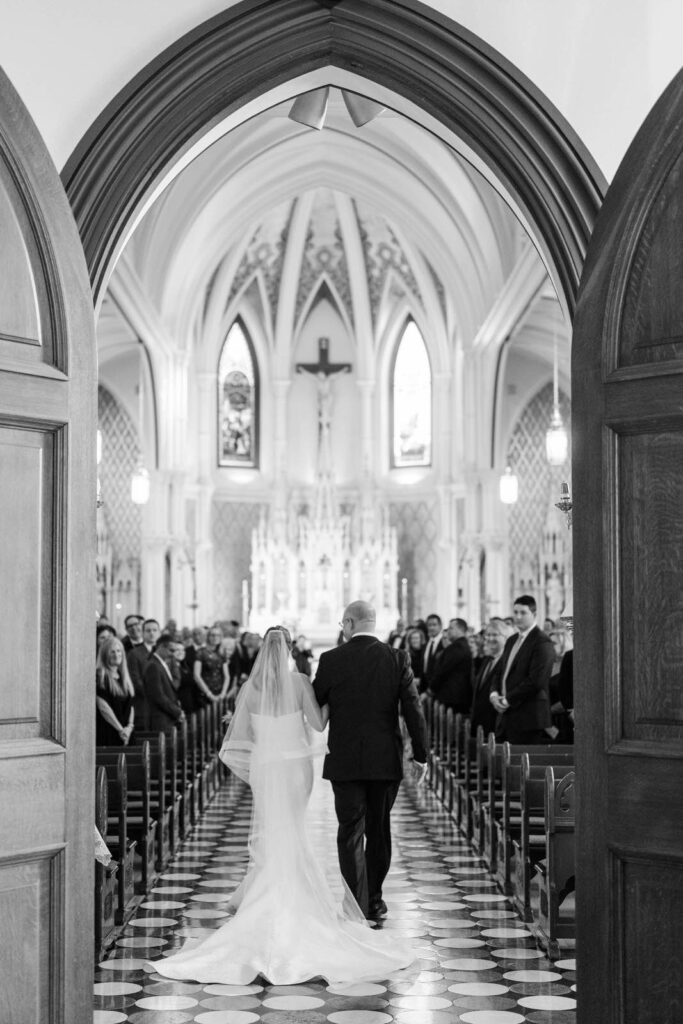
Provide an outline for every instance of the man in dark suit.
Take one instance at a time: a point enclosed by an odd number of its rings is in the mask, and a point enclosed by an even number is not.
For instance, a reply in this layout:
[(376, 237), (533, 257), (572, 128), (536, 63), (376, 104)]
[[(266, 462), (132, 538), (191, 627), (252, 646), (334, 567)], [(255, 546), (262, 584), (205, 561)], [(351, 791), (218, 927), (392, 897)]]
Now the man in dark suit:
[(534, 744), (548, 742), (548, 735), (545, 731), (551, 724), (549, 682), (555, 655), (552, 640), (536, 626), (536, 603), (533, 597), (524, 595), (514, 600), (513, 619), (519, 634), (508, 639), (495, 672), (495, 678), (491, 685), (490, 700), (499, 716), (496, 726), (496, 737), (499, 742), (505, 740), (515, 744)]
[(143, 730), (149, 729), (149, 711), (145, 693), (143, 680), (145, 669), (160, 635), (159, 623), (154, 619), (148, 619), (143, 622), (142, 631), (142, 643), (133, 646), (126, 656), (129, 672), (135, 691), (135, 722), (138, 729)]
[(168, 733), (174, 728), (176, 723), (183, 720), (185, 716), (173, 683), (172, 669), (174, 638), (171, 634), (162, 634), (159, 639), (145, 667), (143, 678), (143, 682), (148, 710), (149, 724), (150, 731), (161, 731)]
[(420, 689), (422, 693), (427, 690), (435, 667), (437, 658), (444, 646), (442, 638), (442, 619), (437, 613), (430, 613), (425, 620), (427, 639), (423, 654), (423, 668)]
[(481, 724), (485, 735), (495, 731), (497, 712), (490, 702), (491, 685), (495, 677), (494, 670), (502, 655), (506, 641), (514, 632), (512, 628), (504, 619), (492, 617), (484, 630), (484, 657), (474, 680), (472, 705), (470, 715), (471, 734), (476, 735), (477, 729)]
[(472, 653), (467, 638), (467, 622), (459, 617), (449, 620), (447, 632), (447, 644), (438, 655), (429, 682), (429, 689), (434, 698), (456, 713), (469, 714), (472, 698)]
[(382, 898), (382, 886), (391, 862), (390, 812), (396, 797), (402, 776), (403, 743), (399, 723), (399, 707), (407, 726), (413, 749), (415, 775), (421, 782), (426, 772), (426, 725), (408, 659), (404, 651), (394, 651), (374, 635), (376, 621), (374, 608), (366, 602), (356, 600), (346, 608), (341, 625), (347, 642), (321, 655), (313, 689), (319, 704), (329, 706), (328, 750), (322, 776), (332, 782), (339, 825), (337, 841), (341, 872), (366, 917), (377, 920), (386, 915), (386, 905)]

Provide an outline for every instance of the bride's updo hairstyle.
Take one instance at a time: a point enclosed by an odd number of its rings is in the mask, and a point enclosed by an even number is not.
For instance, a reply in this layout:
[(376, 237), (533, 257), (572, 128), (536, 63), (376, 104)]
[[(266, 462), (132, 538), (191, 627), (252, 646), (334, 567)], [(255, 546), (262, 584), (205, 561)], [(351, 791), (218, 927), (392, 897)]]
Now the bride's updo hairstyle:
[(291, 635), (288, 629), (282, 625), (274, 625), (267, 629), (264, 635), (264, 641), (268, 636), (268, 635), (274, 632), (278, 632), (282, 634), (288, 649), (291, 651), (292, 647), (292, 640)]

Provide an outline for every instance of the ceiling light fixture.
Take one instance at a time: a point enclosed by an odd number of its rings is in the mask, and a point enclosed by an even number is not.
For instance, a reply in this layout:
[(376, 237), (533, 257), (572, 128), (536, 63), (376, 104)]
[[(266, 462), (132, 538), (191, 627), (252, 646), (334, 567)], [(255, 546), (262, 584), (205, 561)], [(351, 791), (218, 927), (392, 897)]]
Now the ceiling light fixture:
[[(289, 111), (288, 116), (293, 121), (315, 129), (320, 130), (324, 127), (326, 118), (330, 91), (330, 86), (325, 86), (302, 94), (295, 99)], [(361, 127), (373, 120), (387, 108), (366, 97), (356, 93), (341, 89), (342, 98), (353, 124), (357, 127)]]

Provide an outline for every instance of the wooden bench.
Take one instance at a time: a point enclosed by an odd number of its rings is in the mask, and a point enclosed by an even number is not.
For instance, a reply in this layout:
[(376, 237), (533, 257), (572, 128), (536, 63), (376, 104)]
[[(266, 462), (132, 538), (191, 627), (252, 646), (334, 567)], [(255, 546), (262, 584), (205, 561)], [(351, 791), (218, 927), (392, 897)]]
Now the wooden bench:
[[(139, 744), (125, 747), (125, 766), (128, 790), (127, 823), (129, 836), (136, 840), (141, 860), (141, 876), (138, 891), (148, 893), (156, 877), (155, 866), (157, 823), (151, 812), (151, 783), (150, 746), (148, 741), (144, 740)], [(105, 765), (115, 763), (122, 749), (117, 747), (97, 747), (96, 752), (96, 763)]]
[(454, 715), (449, 760), (449, 779), (448, 783), (449, 793), (449, 810), (455, 824), (459, 827), (461, 822), (460, 793), (460, 786), (464, 778), (465, 723), (469, 724), (469, 719), (460, 712)]
[[(135, 732), (136, 743), (148, 741), (150, 749), (150, 788), (151, 814), (157, 821), (157, 849), (155, 865), (158, 871), (164, 871), (174, 850), (174, 834), (173, 815), (176, 792), (175, 760), (177, 745), (174, 728), (167, 733), (161, 732)], [(177, 835), (175, 845), (176, 850), (180, 842)]]
[[(136, 841), (129, 835), (128, 826), (126, 757), (121, 748), (115, 748), (116, 756), (103, 763), (96, 757), (97, 767), (103, 767), (106, 773), (108, 810), (106, 828), (102, 834), (113, 858), (118, 862), (117, 881), (116, 925), (126, 924), (135, 907), (135, 882), (134, 861), (136, 850)], [(113, 748), (102, 748), (108, 750)]]
[(561, 954), (559, 939), (573, 939), (575, 935), (575, 925), (573, 913), (561, 912), (561, 905), (570, 888), (570, 881), (575, 874), (575, 776), (574, 771), (559, 775), (555, 767), (547, 766), (545, 778), (545, 857), (535, 865), (536, 879), (539, 886), (539, 900), (535, 931), (540, 944), (546, 951), (549, 959), (558, 959)]
[(522, 754), (528, 753), (530, 764), (545, 765), (555, 764), (572, 766), (574, 762), (574, 747), (570, 745), (536, 745), (531, 747), (506, 743), (498, 745), (489, 753), (492, 760), (490, 788), (500, 789), (500, 797), (495, 798), (495, 812), (493, 818), (487, 822), (487, 844), (492, 848), (489, 865), (502, 892), (508, 895), (512, 892), (511, 877), (513, 841), (519, 838), (521, 822), (520, 799), (520, 775)]
[[(513, 839), (514, 865), (512, 899), (517, 912), (525, 922), (531, 922), (533, 918), (531, 903), (531, 879), (535, 865), (545, 854), (545, 794), (546, 764), (531, 764), (529, 752), (522, 753), (520, 765), (520, 821), (518, 838)], [(559, 778), (573, 771), (573, 765), (555, 766), (555, 775)]]
[(490, 742), (495, 748), (495, 737), (492, 733), (488, 735), (484, 734), (483, 727), (478, 726), (474, 754), (474, 772), (470, 794), (471, 814), (472, 818), (471, 841), (474, 851), (482, 857), (484, 850), (485, 826), (485, 805), (488, 793), (487, 780), (488, 780), (489, 750)]
[(198, 795), (194, 777), (192, 773), (188, 733), (189, 724), (187, 720), (179, 723), (176, 734), (177, 744), (177, 753), (178, 787), (181, 798), (179, 818), (179, 829), (181, 838), (185, 838), (194, 824), (198, 821), (199, 815)]
[[(113, 858), (108, 866), (96, 861), (95, 865), (94, 908), (94, 947), (95, 963), (101, 962), (105, 951), (112, 943), (115, 935), (118, 881), (118, 864)], [(102, 838), (106, 840), (108, 821), (108, 786), (106, 770), (101, 766), (96, 768), (95, 789), (95, 824)]]
[(470, 840), (472, 836), (472, 795), (476, 774), (476, 763), (477, 737), (472, 737), (469, 717), (464, 724), (462, 742), (461, 760), (462, 764), (460, 779), (456, 785), (458, 805), (459, 825), (460, 830), (465, 839)]

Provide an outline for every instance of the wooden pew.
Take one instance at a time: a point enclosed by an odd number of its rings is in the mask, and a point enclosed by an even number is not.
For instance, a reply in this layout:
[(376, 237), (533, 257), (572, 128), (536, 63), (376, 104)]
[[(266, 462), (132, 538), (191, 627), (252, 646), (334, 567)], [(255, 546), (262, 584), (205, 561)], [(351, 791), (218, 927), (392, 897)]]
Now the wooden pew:
[(176, 791), (175, 774), (175, 753), (176, 749), (175, 730), (170, 730), (168, 734), (160, 731), (154, 732), (135, 732), (136, 744), (146, 740), (150, 745), (150, 808), (152, 816), (157, 820), (157, 848), (155, 864), (157, 871), (163, 871), (169, 863), (174, 846), (173, 839), (173, 814)]
[[(475, 761), (473, 783), (470, 796), (472, 822), (471, 841), (474, 849), (481, 857), (484, 849), (484, 805), (488, 791), (487, 786), (489, 737), (484, 734), (483, 727), (478, 726), (474, 753)], [(495, 747), (495, 736), (492, 741)]]
[[(531, 764), (529, 751), (522, 753), (520, 768), (520, 825), (519, 838), (512, 840), (515, 859), (512, 896), (514, 906), (524, 922), (531, 922), (533, 918), (531, 903), (531, 879), (535, 865), (545, 855), (545, 771), (547, 766), (543, 764)], [(556, 777), (560, 778), (574, 770), (572, 764), (555, 767)]]
[(193, 712), (187, 721), (187, 743), (189, 775), (192, 781), (193, 789), (193, 799), (191, 825), (195, 825), (203, 812), (205, 804), (205, 799), (201, 761), (199, 726), (198, 712)]
[[(94, 908), (94, 946), (95, 964), (103, 959), (105, 950), (112, 944), (115, 934), (117, 903), (118, 875), (118, 863), (113, 859), (108, 866), (96, 861), (95, 865)], [(95, 791), (95, 824), (102, 837), (106, 840), (108, 820), (107, 777), (105, 768), (100, 766), (96, 768)]]
[(561, 954), (559, 942), (561, 938), (575, 938), (575, 926), (573, 914), (561, 913), (561, 897), (568, 892), (570, 878), (575, 875), (575, 775), (572, 771), (559, 777), (554, 766), (547, 766), (545, 780), (545, 857), (535, 865), (536, 879), (539, 885), (539, 905), (535, 931), (540, 944), (546, 951), (550, 959), (558, 959)]
[(496, 745), (494, 773), (501, 772), (501, 797), (499, 811), (490, 823), (489, 843), (493, 844), (495, 852), (491, 867), (498, 885), (502, 892), (508, 895), (512, 892), (511, 872), (512, 868), (513, 842), (519, 839), (521, 828), (520, 778), (522, 755), (527, 752), (530, 764), (545, 766), (552, 764), (560, 766), (574, 766), (574, 747), (570, 745), (537, 745), (530, 747), (506, 743), (502, 744), (502, 755)]
[(178, 787), (181, 797), (179, 819), (179, 830), (181, 838), (185, 838), (199, 817), (198, 795), (191, 769), (188, 735), (188, 720), (179, 723), (176, 734), (177, 742)]
[(464, 780), (464, 771), (465, 723), (470, 721), (461, 713), (457, 713), (453, 718), (452, 748), (450, 756), (449, 781), (449, 808), (455, 824), (459, 827), (461, 822), (460, 787)]
[(466, 718), (464, 724), (462, 743), (462, 770), (461, 779), (456, 785), (459, 807), (459, 825), (462, 835), (469, 841), (472, 837), (472, 812), (471, 808), (472, 794), (475, 779), (476, 765), (477, 738), (471, 736), (470, 719)]
[[(141, 876), (139, 891), (148, 893), (156, 877), (155, 866), (157, 820), (151, 815), (151, 791), (150, 745), (148, 741), (144, 740), (138, 745), (125, 747), (125, 766), (128, 789), (128, 835), (136, 840), (141, 860)], [(97, 747), (96, 752), (96, 762), (102, 764), (115, 763), (122, 749), (117, 747)]]
[(117, 925), (125, 924), (133, 912), (136, 904), (135, 897), (135, 882), (134, 861), (137, 842), (129, 835), (127, 807), (127, 780), (126, 757), (121, 748), (112, 748), (117, 752), (115, 757), (107, 759), (103, 764), (96, 755), (96, 765), (105, 769), (107, 780), (107, 794), (108, 812), (106, 833), (102, 833), (106, 843), (118, 865), (116, 921)]

